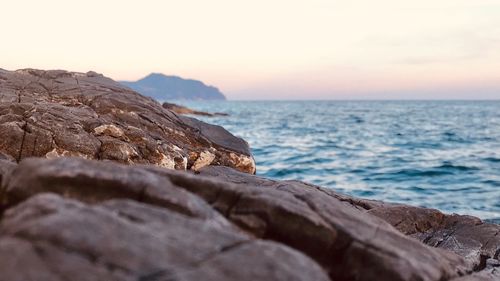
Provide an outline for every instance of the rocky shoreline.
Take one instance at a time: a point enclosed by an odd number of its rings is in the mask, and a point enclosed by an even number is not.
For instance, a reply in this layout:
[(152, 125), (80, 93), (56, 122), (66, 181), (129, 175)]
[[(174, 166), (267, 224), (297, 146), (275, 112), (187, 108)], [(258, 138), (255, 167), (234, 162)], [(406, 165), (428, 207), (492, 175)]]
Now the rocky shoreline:
[(162, 105), (162, 107), (178, 114), (195, 115), (208, 117), (225, 116), (229, 116), (229, 114), (220, 112), (216, 112), (212, 113), (208, 112), (194, 110), (190, 108), (172, 103), (164, 102)]
[(433, 281), (500, 280), (500, 225), (484, 222), (474, 217), (444, 214), (436, 210), (355, 198), (324, 188), (296, 181), (276, 181), (254, 176), (256, 167), (247, 143), (219, 127), (181, 116), (101, 75), (91, 72), (85, 74), (60, 71), (23, 70), (13, 72), (0, 70), (0, 204), (2, 215), (0, 221), (0, 280), (426, 280)]
[(114, 81), (94, 72), (85, 73), (74, 73), (63, 71), (46, 71), (27, 69), (13, 72), (0, 70), (0, 151), (18, 161), (27, 157), (44, 157), (75, 156), (89, 159), (110, 160), (130, 164), (151, 164), (173, 169), (198, 169), (207, 165), (222, 165), (232, 167), (244, 172), (255, 173), (255, 165), (247, 143), (243, 140), (235, 137), (221, 127), (204, 123), (192, 118), (178, 115), (172, 111), (166, 110), (155, 100), (145, 97)]

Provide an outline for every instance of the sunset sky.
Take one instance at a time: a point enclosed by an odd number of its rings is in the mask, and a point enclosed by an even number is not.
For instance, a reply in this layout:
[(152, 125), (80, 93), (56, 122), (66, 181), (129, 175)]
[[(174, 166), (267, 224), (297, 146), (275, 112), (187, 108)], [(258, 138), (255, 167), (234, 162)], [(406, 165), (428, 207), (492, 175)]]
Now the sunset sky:
[(197, 79), (218, 87), (232, 99), (500, 99), (500, 0), (364, 0), (254, 0), (250, 1), (228, 0), (137, 1), (99, 0), (73, 1), (69, 0), (13, 1), (0, 0), (1, 43), (0, 48), (0, 68), (11, 70), (22, 68), (61, 69), (80, 71), (94, 70), (117, 80), (136, 80), (152, 72), (159, 72)]

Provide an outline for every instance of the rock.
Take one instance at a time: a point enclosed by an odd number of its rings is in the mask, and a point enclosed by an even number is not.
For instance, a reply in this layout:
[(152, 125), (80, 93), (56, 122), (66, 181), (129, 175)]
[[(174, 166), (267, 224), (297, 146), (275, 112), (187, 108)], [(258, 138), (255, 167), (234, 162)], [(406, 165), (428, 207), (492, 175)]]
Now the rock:
[(15, 162), (15, 159), (9, 155), (5, 154), (1, 152), (0, 153), (0, 160), (6, 161), (9, 162)]
[(186, 107), (171, 103), (164, 102), (162, 105), (164, 109), (165, 108), (178, 114), (196, 115), (203, 116), (211, 117), (220, 116), (228, 116), (230, 115), (226, 113), (214, 112), (216, 113), (211, 113), (200, 111), (194, 110)]
[(487, 281), (496, 280), (496, 281), (500, 280), (500, 263), (497, 261), (499, 260), (489, 259), (490, 264), (488, 264), (486, 268), (480, 271), (461, 277), (452, 279), (452, 281)]
[[(4, 160), (0, 158), (0, 184), (2, 183), (4, 176), (6, 176), (12, 173), (12, 172), (16, 166), (16, 164), (12, 162), (5, 160)], [(2, 198), (1, 195), (2, 195), (0, 191), (0, 202)]]
[(168, 178), (160, 177), (142, 168), (122, 166), (104, 162), (79, 161), (78, 159), (66, 158), (59, 158), (47, 160), (33, 158), (28, 161), (22, 161), (16, 169), (12, 171), (4, 180), (3, 193), (6, 195), (1, 202), (3, 206), (13, 206), (37, 194), (45, 192), (54, 192), (91, 204), (119, 198), (130, 199), (173, 210), (184, 215), (212, 220), (212, 224), (228, 224), (226, 220), (203, 200), (189, 192), (172, 184)]
[[(186, 124), (193, 128), (197, 129), (199, 133), (208, 138), (215, 144), (219, 146), (226, 147), (231, 150), (235, 151), (235, 153), (228, 153), (230, 154), (216, 157), (211, 163), (216, 163), (216, 165), (227, 166), (234, 167), (239, 170), (255, 174), (256, 168), (255, 162), (249, 150), (248, 145), (244, 146), (246, 142), (239, 138), (229, 137), (230, 135), (223, 127), (215, 125), (207, 124), (196, 119), (184, 116), (180, 116), (181, 120)], [(211, 153), (216, 154), (221, 153), (216, 150), (210, 150)], [(198, 158), (202, 155), (199, 153)]]
[(276, 181), (255, 176), (255, 162), (245, 141), (232, 135), (221, 127), (207, 124), (192, 118), (179, 115), (97, 73), (78, 73), (26, 69), (14, 72), (0, 70), (0, 215), (0, 280), (307, 280), (334, 280), (459, 281), (500, 279), (500, 225), (481, 221), (475, 217), (444, 214), (436, 210), (355, 198), (337, 193), (332, 190), (296, 181)]
[[(487, 267), (487, 261), (499, 262), (500, 244), (500, 225), (483, 222), (479, 219), (467, 216), (451, 215), (445, 215), (436, 210), (415, 207), (353, 198), (348, 196), (337, 194), (331, 190), (294, 181), (280, 182), (243, 174), (223, 167), (211, 168), (201, 169), (201, 175), (211, 176), (226, 182), (230, 182), (243, 186), (251, 185), (268, 189), (286, 190), (307, 203), (327, 221), (355, 237), (362, 236), (364, 231), (360, 231), (361, 225), (368, 223), (371, 219), (365, 217), (361, 223), (359, 213), (350, 218), (345, 210), (339, 214), (341, 209), (333, 204), (337, 200), (344, 203), (344, 205), (368, 215), (382, 218), (397, 228), (400, 232), (435, 248), (443, 249), (464, 259), (457, 265), (450, 266), (458, 270), (461, 266), (463, 270), (458, 275), (474, 272), (469, 278), (490, 278), (484, 280), (496, 280), (499, 269)], [(376, 228), (375, 234), (370, 240), (370, 248), (383, 249), (386, 254), (389, 246), (395, 243), (408, 243), (406, 246), (400, 245), (409, 256), (420, 260), (415, 253), (409, 254), (414, 246), (409, 242), (395, 242), (396, 238), (390, 238), (392, 242), (386, 240), (394, 233), (388, 233), (389, 228), (380, 223)], [(239, 224), (257, 225), (246, 218)], [(360, 260), (367, 259), (371, 255), (364, 252), (364, 258), (358, 257), (354, 259)], [(379, 257), (382, 264), (388, 264), (387, 257)], [(440, 277), (446, 280), (452, 277), (449, 272)], [(371, 270), (368, 265), (364, 267), (364, 275)], [(439, 280), (434, 276), (429, 279), (428, 276), (421, 280)], [(268, 220), (274, 223), (280, 223), (276, 218)], [(429, 270), (420, 268), (420, 275)], [(305, 247), (296, 242), (295, 248)], [(232, 212), (237, 212), (238, 208), (233, 206)], [(382, 266), (377, 265), (376, 267), (379, 273)], [(415, 265), (419, 263), (411, 260), (410, 264)], [(412, 272), (407, 268), (402, 271), (408, 273)], [(248, 208), (243, 212), (248, 215)], [(399, 255), (391, 253), (391, 257)], [(349, 248), (355, 243), (350, 242)], [(353, 277), (340, 276), (348, 279)], [(332, 201), (329, 203), (323, 202), (326, 200)], [(303, 242), (308, 238), (301, 238)], [(384, 241), (377, 241), (379, 237)], [(315, 239), (317, 244), (320, 239)], [(268, 223), (263, 225), (269, 227)], [(324, 248), (328, 248), (325, 243)]]
[(211, 224), (210, 222), (184, 216), (166, 209), (158, 208), (128, 200), (112, 200), (97, 204), (91, 205), (45, 193), (31, 198), (6, 212), (0, 226), (0, 280), (18, 281), (33, 280), (236, 280), (309, 280), (329, 280), (323, 270), (310, 259), (302, 254), (278, 243), (259, 240), (232, 229)]
[[(399, 204), (386, 203), (378, 201), (358, 199), (343, 195), (337, 194), (328, 189), (313, 186), (319, 190), (349, 204), (357, 209), (385, 220), (402, 233), (433, 247), (447, 250), (455, 253), (464, 258), (468, 263), (468, 267), (478, 270), (485, 268), (487, 259), (498, 259), (500, 252), (500, 225), (486, 222), (474, 217), (457, 215), (446, 215), (436, 209), (429, 209)], [(205, 175), (213, 176), (226, 181), (241, 184), (252, 184), (258, 186), (266, 186), (270, 187), (279, 185), (278, 182), (251, 176), (247, 176), (222, 167), (213, 169), (204, 169), (201, 173)], [(311, 186), (300, 182), (290, 182), (294, 185)]]
[[(294, 181), (272, 181), (236, 171), (226, 167), (207, 166), (196, 174), (165, 169), (151, 165), (131, 166), (74, 158), (25, 159), (6, 176), (2, 185), (2, 208), (6, 210), (0, 224), (0, 270), (6, 278), (20, 272), (20, 277), (6, 280), (27, 280), (37, 271), (48, 280), (73, 277), (95, 280), (190, 280), (435, 280), (451, 280), (463, 277), (494, 276), (494, 262), (486, 261), (491, 266), (476, 267), (462, 251), (455, 252), (428, 246), (396, 229), (389, 223), (370, 212), (376, 208), (390, 208), (393, 215), (396, 205), (373, 201), (365, 201), (338, 194), (330, 190)], [(498, 243), (490, 239), (492, 247), (498, 247)], [(46, 191), (60, 195), (47, 195)], [(488, 259), (499, 261), (497, 256)], [(426, 232), (438, 226), (432, 225)]]
[(94, 72), (85, 74), (57, 70), (49, 71), (26, 69), (12, 72), (8, 71), (0, 71), (0, 153), (7, 155), (18, 162), (27, 157), (47, 157), (76, 156), (89, 159), (110, 160), (130, 164), (151, 164), (174, 169), (190, 169), (204, 151), (208, 151), (215, 156), (210, 165), (227, 165), (248, 173), (255, 173), (255, 165), (247, 143), (243, 140), (232, 135), (220, 127), (209, 125), (202, 122), (183, 118), (164, 108), (151, 98), (147, 98), (112, 80)]
[(465, 258), (470, 265), (477, 271), (485, 268), (487, 259), (497, 259), (500, 252), (500, 225), (484, 222), (477, 218), (468, 216), (454, 215), (445, 215), (436, 210), (422, 208), (402, 205), (396, 205), (391, 207), (370, 209), (368, 213), (375, 215), (386, 220), (403, 233), (419, 240), (428, 245), (453, 252)]

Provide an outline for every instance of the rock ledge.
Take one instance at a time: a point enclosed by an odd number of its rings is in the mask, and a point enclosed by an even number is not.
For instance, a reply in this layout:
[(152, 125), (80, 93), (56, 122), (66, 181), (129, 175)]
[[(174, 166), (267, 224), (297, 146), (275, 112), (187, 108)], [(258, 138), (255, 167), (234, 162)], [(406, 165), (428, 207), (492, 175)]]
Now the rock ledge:
[[(220, 165), (229, 166), (244, 172), (255, 173), (255, 164), (248, 145), (245, 141), (232, 135), (221, 127), (207, 124), (187, 117), (181, 117), (165, 108), (151, 98), (147, 98), (112, 80), (94, 72), (79, 73), (56, 70), (48, 71), (24, 69), (15, 72), (0, 70), (0, 153), (9, 156), (18, 162), (27, 157), (42, 157), (51, 158), (65, 156), (76, 156), (89, 159), (110, 160), (131, 164), (152, 164), (166, 168), (183, 170), (206, 165)], [(211, 154), (210, 161), (200, 156)]]

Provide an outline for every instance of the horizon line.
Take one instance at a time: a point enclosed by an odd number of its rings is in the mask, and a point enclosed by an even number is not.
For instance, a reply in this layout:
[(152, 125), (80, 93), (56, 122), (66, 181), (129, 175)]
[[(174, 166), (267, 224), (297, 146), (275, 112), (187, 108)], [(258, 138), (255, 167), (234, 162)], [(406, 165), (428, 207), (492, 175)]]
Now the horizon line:
[(316, 102), (317, 101), (350, 101), (348, 102), (357, 101), (416, 101), (440, 101), (444, 102), (449, 101), (468, 101), (472, 102), (477, 101), (475, 102), (482, 101), (489, 101), (500, 102), (500, 98), (496, 99), (462, 99), (464, 98), (458, 99), (452, 99), (454, 98), (446, 99), (382, 99), (384, 98), (378, 99), (320, 99), (228, 99), (222, 100), (204, 100), (200, 99), (196, 100), (184, 99), (173, 99), (169, 101), (177, 101), (200, 102), (216, 102), (239, 101), (247, 101), (251, 102), (256, 101), (265, 101), (269, 102), (284, 101), (306, 101), (304, 102), (312, 101)]

